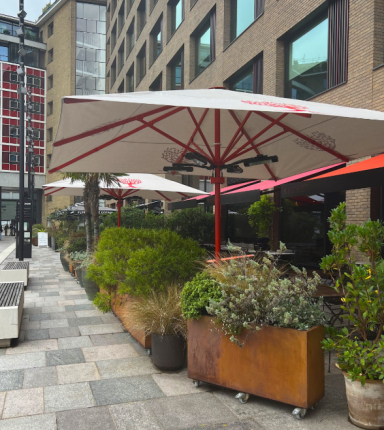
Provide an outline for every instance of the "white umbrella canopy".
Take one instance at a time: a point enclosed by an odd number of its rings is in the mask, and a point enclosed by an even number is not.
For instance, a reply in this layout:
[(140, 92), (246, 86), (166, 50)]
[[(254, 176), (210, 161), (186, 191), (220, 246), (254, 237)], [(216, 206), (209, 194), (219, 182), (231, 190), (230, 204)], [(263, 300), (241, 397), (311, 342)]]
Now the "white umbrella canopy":
[[(192, 196), (203, 194), (207, 194), (197, 189), (151, 174), (126, 174), (128, 175), (118, 177), (118, 183), (109, 185), (102, 181), (100, 184), (100, 195), (109, 195), (118, 200), (118, 224), (120, 227), (120, 212), (123, 199), (132, 196), (139, 196), (144, 199), (153, 199), (170, 201)], [(45, 196), (52, 195), (63, 195), (82, 196), (85, 185), (83, 181), (75, 181), (71, 182), (71, 179), (65, 179), (49, 184), (43, 185)]]
[[(221, 89), (143, 92), (94, 96), (73, 96), (63, 98), (61, 118), (54, 145), (50, 171), (92, 172), (141, 171), (147, 173), (161, 173), (164, 167), (177, 171), (187, 170), (199, 175), (207, 175), (207, 168), (213, 170), (217, 201), (215, 206), (219, 207), (221, 175), (251, 178), (276, 180), (341, 162), (345, 162), (365, 156), (378, 154), (383, 151), (384, 116), (382, 112), (287, 99), (255, 94), (248, 94)], [(278, 162), (263, 165), (263, 161), (276, 161), (269, 159), (255, 158), (260, 154), (270, 157), (277, 156)], [(219, 226), (216, 221), (216, 249), (220, 244)], [(206, 168), (199, 167), (190, 157), (197, 157)], [(216, 209), (217, 220), (221, 213)], [(241, 166), (251, 164), (245, 170)]]

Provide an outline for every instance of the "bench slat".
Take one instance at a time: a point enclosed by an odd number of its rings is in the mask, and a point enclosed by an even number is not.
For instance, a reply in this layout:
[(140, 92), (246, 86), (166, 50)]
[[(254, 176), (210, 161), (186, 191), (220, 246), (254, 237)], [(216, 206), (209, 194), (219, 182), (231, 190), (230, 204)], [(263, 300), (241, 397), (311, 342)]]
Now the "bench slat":
[(21, 296), (24, 289), (24, 284), (21, 282), (14, 283), (0, 283), (0, 307), (4, 307), (17, 306), (19, 305)]
[(6, 264), (2, 270), (19, 270), (28, 269), (29, 265), (29, 263), (27, 262), (10, 262)]

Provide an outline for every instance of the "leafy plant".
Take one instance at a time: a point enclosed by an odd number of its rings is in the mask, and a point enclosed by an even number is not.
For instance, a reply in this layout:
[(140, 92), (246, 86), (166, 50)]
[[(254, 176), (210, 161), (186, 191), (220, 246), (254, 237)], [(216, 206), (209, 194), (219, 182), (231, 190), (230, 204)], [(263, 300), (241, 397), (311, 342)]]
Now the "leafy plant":
[(171, 230), (176, 232), (185, 239), (190, 238), (199, 242), (213, 243), (214, 239), (214, 230), (215, 232), (214, 223), (214, 214), (205, 212), (199, 208), (192, 208), (179, 211), (176, 211), (167, 217), (167, 227)]
[(38, 232), (44, 232), (46, 231), (44, 225), (40, 224), (34, 224), (32, 227), (32, 237), (36, 237), (38, 236)]
[(129, 308), (129, 312), (130, 318), (135, 322), (132, 328), (143, 330), (149, 334), (156, 334), (161, 336), (170, 335), (175, 335), (187, 338), (187, 324), (182, 314), (180, 292), (180, 288), (176, 285), (169, 285), (161, 291), (151, 291), (148, 296), (139, 298), (132, 303)]
[(93, 304), (103, 313), (107, 313), (111, 311), (112, 309), (112, 300), (111, 295), (105, 292), (98, 292), (95, 297), (93, 301)]
[[(277, 257), (267, 256), (256, 260), (243, 258), (224, 261), (206, 268), (207, 272), (217, 281), (221, 289), (222, 300), (211, 300), (207, 310), (209, 314), (216, 316), (219, 324), (225, 335), (229, 335), (232, 342), (244, 346), (239, 337), (245, 327), (250, 332), (261, 329), (265, 325), (272, 325), (303, 330), (307, 330), (313, 326), (325, 324), (326, 319), (324, 314), (320, 309), (320, 303), (312, 300), (312, 296), (320, 282), (319, 274), (314, 273), (313, 277), (308, 276), (306, 271), (293, 267), (295, 274), (289, 277), (286, 271), (286, 266), (282, 265)], [(282, 245), (280, 250), (286, 249)]]
[[(331, 350), (335, 349), (338, 354), (338, 365), (353, 381), (360, 380), (363, 386), (367, 378), (373, 380), (384, 379), (383, 353), (384, 345), (383, 327), (384, 323), (384, 311), (383, 264), (380, 254), (383, 246), (384, 234), (384, 225), (379, 221), (367, 221), (361, 226), (347, 223), (345, 203), (333, 210), (329, 219), (331, 229), (328, 234), (329, 238), (333, 245), (332, 254), (323, 258), (321, 264), (321, 268), (330, 274), (335, 284), (335, 288), (342, 296), (344, 317), (350, 321), (351, 331), (346, 328), (338, 332), (334, 330), (330, 331), (328, 338), (324, 340), (323, 345), (324, 349)], [(356, 264), (355, 252), (356, 248), (365, 255), (369, 263), (361, 265)]]
[(255, 228), (256, 231), (259, 237), (268, 237), (271, 241), (272, 237), (272, 227), (273, 217), (275, 212), (279, 211), (279, 208), (275, 204), (272, 199), (269, 195), (262, 195), (260, 200), (252, 204), (248, 210), (249, 223), (251, 227)]
[(181, 294), (181, 302), (182, 312), (185, 319), (199, 319), (203, 313), (207, 313), (206, 308), (209, 304), (209, 300), (218, 301), (222, 298), (221, 289), (217, 282), (205, 272), (197, 274), (193, 279), (185, 284)]

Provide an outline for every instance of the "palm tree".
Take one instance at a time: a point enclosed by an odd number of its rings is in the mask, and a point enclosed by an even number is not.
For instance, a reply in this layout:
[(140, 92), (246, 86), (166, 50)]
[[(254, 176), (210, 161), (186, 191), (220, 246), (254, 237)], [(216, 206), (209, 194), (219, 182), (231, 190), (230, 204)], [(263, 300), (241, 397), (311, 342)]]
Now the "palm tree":
[(99, 235), (99, 200), (100, 190), (99, 185), (101, 181), (105, 182), (107, 186), (118, 183), (118, 179), (116, 174), (102, 173), (64, 173), (64, 179), (71, 179), (72, 182), (79, 180), (83, 181), (85, 185), (83, 194), (85, 217), (87, 251), (91, 251), (92, 245), (92, 236), (91, 219), (93, 219), (94, 227), (94, 239), (97, 243)]

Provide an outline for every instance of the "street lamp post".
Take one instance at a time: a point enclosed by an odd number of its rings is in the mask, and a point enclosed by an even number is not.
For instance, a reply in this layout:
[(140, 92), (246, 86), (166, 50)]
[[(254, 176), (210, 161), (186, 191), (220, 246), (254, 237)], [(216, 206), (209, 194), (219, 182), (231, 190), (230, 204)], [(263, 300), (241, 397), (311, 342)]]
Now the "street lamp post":
[(18, 89), (19, 99), (19, 108), (20, 116), (19, 121), (20, 125), (19, 148), (20, 149), (19, 156), (19, 226), (18, 231), (19, 261), (24, 261), (24, 169), (25, 147), (24, 143), (25, 129), (24, 106), (24, 95), (26, 94), (25, 81), (25, 74), (24, 59), (26, 52), (24, 45), (24, 39), (25, 35), (24, 26), (24, 20), (26, 16), (26, 12), (24, 10), (24, 0), (19, 0), (19, 10), (18, 14), (19, 20), (19, 28), (17, 31), (17, 35), (19, 38), (19, 66), (17, 70), (18, 80), (19, 85)]

